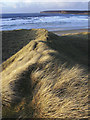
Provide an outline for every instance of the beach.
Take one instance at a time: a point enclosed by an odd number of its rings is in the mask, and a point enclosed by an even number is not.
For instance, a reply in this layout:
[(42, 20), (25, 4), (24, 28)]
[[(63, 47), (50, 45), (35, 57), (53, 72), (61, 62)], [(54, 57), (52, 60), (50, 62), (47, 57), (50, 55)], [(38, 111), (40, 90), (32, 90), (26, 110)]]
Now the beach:
[(51, 31), (57, 35), (62, 36), (60, 35), (68, 34), (77, 33), (75, 34), (83, 32), (88, 32), (90, 30), (86, 29), (79, 29), (75, 30), (69, 30), (59, 31), (55, 30), (57, 31)]

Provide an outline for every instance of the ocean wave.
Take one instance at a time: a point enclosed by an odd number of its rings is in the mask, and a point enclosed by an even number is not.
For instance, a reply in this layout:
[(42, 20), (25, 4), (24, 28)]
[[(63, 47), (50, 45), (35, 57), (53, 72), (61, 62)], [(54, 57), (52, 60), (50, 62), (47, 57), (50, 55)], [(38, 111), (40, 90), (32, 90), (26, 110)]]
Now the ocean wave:
[(19, 29), (19, 28), (23, 29), (22, 28), (28, 29), (29, 28), (41, 28), (45, 27), (44, 28), (48, 27), (51, 28), (52, 26), (57, 27), (62, 27), (62, 26), (64, 27), (69, 26), (67, 27), (72, 26), (76, 26), (74, 27), (78, 26), (82, 26), (83, 25), (87, 27), (88, 25), (88, 16), (84, 15), (65, 15), (49, 16), (45, 16), (47, 15), (42, 16), (41, 14), (41, 17), (39, 13), (39, 15), (34, 14), (34, 16), (33, 17), (26, 15), (28, 16), (21, 16), (17, 15), (19, 16), (15, 15), (17, 16), (14, 15), (14, 17), (12, 16), (6, 18), (2, 18), (2, 23), (1, 21), (0, 26), (2, 26), (2, 29), (7, 30), (7, 28), (11, 30), (11, 29), (15, 29), (15, 27)]

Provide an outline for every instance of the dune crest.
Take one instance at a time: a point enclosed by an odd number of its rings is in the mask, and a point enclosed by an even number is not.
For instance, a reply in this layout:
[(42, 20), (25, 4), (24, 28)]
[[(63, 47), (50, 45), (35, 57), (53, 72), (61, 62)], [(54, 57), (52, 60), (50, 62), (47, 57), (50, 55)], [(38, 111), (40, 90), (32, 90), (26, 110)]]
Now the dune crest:
[[(87, 62), (88, 58), (87, 51), (88, 33), (83, 33), (72, 35), (60, 36), (60, 37), (44, 29), (34, 29), (30, 30), (18, 30), (22, 33), (27, 34), (28, 31), (29, 38), (31, 36), (30, 40), (31, 41), (26, 44), (26, 46), (22, 46), (22, 49), (12, 56), (13, 57), (8, 56), (6, 61), (3, 62), (2, 67), (2, 91), (3, 113), (3, 118), (70, 118), (74, 119), (81, 118), (88, 118), (88, 85)], [(27, 38), (25, 37), (25, 40), (29, 39)], [(15, 32), (17, 31), (13, 31), (11, 32)]]

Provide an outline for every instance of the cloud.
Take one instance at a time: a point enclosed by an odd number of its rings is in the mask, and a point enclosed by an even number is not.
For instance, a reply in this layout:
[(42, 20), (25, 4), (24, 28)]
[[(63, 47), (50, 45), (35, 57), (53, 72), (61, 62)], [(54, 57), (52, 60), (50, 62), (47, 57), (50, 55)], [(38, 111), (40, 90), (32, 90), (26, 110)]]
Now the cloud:
[[(24, 13), (22, 12), (27, 13), (32, 13), (48, 10), (58, 10), (62, 9), (60, 10), (65, 9), (63, 10), (68, 9), (81, 9), (83, 10), (88, 9), (88, 3), (86, 2), (84, 3), (83, 1), (85, 0), (82, 0), (82, 2), (74, 2), (75, 1), (73, 0), (73, 2), (69, 2), (65, 2), (65, 0), (52, 0), (52, 3), (51, 0), (46, 0), (46, 2), (40, 2), (41, 0), (34, 0), (34, 3), (33, 0), (13, 0), (15, 1), (11, 0), (7, 0), (7, 2), (4, 1), (6, 0), (2, 0), (5, 2), (2, 2), (2, 6), (4, 14), (5, 13), (9, 13), (7, 12), (11, 13), (9, 12), (20, 13), (20, 12)], [(72, 0), (67, 0), (70, 1)], [(14, 2), (9, 2), (12, 1)], [(37, 2), (35, 1), (39, 1)], [(75, 0), (76, 1), (78, 0)]]
[(18, 7), (15, 5), (11, 6), (16, 9)]
[[(67, 2), (67, 0), (42, 0), (44, 1), (40, 0), (1, 0), (1, 2), (8, 3), (12, 2), (13, 3), (20, 2), (18, 3), (24, 2), (25, 3), (32, 2), (36, 3), (34, 2)], [(89, 0), (68, 0), (68, 2), (89, 2)]]
[(25, 3), (29, 2), (29, 3), (33, 1), (34, 0), (1, 0), (1, 3), (7, 3), (5, 4), (12, 3), (23, 3), (24, 2)]

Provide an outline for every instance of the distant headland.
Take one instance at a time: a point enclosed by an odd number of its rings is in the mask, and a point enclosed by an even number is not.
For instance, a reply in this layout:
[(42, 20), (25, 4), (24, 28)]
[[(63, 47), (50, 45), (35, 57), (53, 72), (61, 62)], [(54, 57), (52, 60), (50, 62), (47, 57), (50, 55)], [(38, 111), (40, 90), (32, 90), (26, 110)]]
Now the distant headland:
[(53, 10), (49, 11), (42, 11), (39, 13), (55, 13), (68, 14), (89, 14), (90, 12), (90, 11), (86, 11), (85, 9), (85, 11), (75, 10)]

